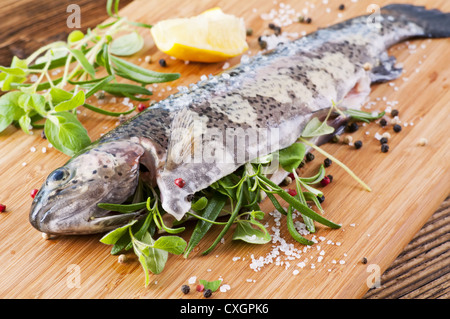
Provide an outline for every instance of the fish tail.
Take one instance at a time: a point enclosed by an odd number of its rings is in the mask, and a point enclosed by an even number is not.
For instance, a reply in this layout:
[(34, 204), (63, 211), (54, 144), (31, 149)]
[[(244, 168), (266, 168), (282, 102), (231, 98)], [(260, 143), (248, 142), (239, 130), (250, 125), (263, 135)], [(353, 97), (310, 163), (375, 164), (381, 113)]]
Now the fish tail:
[(450, 13), (445, 13), (436, 9), (428, 10), (424, 7), (405, 4), (391, 4), (381, 8), (382, 12), (394, 15), (403, 20), (415, 23), (423, 29), (423, 34), (416, 34), (415, 36), (431, 38), (445, 38), (450, 37)]

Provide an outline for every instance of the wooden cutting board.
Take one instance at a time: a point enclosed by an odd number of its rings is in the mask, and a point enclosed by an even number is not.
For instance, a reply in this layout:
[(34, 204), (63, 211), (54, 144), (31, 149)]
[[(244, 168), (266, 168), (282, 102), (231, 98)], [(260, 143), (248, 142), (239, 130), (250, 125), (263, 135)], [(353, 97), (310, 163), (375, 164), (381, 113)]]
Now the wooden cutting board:
[[(282, 217), (280, 226), (276, 225), (271, 215), (265, 214), (269, 229), (279, 226), (281, 237), (299, 251), (299, 256), (289, 256), (278, 248), (280, 261), (266, 264), (257, 271), (252, 269), (253, 259), (265, 258), (275, 251), (279, 243), (257, 246), (231, 240), (231, 231), (210, 255), (199, 254), (208, 247), (220, 231), (220, 227), (214, 227), (188, 259), (178, 256), (170, 256), (165, 269), (160, 275), (150, 275), (151, 285), (145, 289), (142, 269), (133, 253), (127, 253), (128, 263), (117, 263), (117, 256), (109, 255), (110, 247), (99, 243), (100, 235), (62, 237), (46, 241), (27, 221), (31, 202), (30, 191), (39, 187), (49, 172), (68, 161), (68, 157), (49, 147), (38, 130), (31, 137), (11, 126), (0, 134), (0, 203), (7, 204), (7, 212), (0, 214), (0, 298), (202, 298), (193, 285), (190, 294), (184, 296), (179, 289), (193, 277), (209, 280), (221, 279), (231, 287), (227, 292), (215, 292), (214, 298), (360, 298), (392, 262), (450, 192), (450, 147), (448, 130), (450, 118), (449, 61), (450, 39), (414, 40), (394, 46), (390, 51), (404, 67), (405, 73), (394, 82), (374, 86), (370, 96), (371, 110), (381, 111), (390, 105), (399, 110), (403, 128), (400, 133), (394, 133), (391, 126), (383, 128), (373, 122), (352, 134), (354, 140), (361, 139), (364, 145), (359, 151), (345, 144), (327, 144), (322, 148), (348, 165), (361, 178), (373, 188), (372, 192), (365, 191), (334, 163), (326, 172), (334, 176), (333, 182), (324, 189), (326, 200), (323, 204), (326, 217), (342, 225), (342, 229), (334, 230), (318, 225), (314, 236), (318, 242), (308, 249), (291, 240)], [(136, 0), (122, 10), (120, 14), (133, 20), (152, 24), (162, 19), (195, 15), (217, 5), (226, 12), (244, 18), (247, 26), (253, 28), (253, 35), (248, 37), (249, 56), (259, 52), (257, 36), (269, 31), (267, 16), (271, 11), (279, 17), (294, 9), (293, 17), (303, 14), (312, 18), (312, 24), (293, 23), (282, 30), (301, 35), (354, 16), (366, 13), (371, 1), (346, 2), (344, 10), (337, 10), (342, 1), (233, 1), (149, 1)], [(181, 78), (174, 82), (153, 87), (155, 101), (177, 91), (176, 86), (197, 82), (203, 74), (215, 74), (222, 70), (224, 63), (207, 64), (191, 63), (171, 59), (157, 50), (148, 31), (140, 29), (145, 39), (145, 49), (131, 58), (133, 62), (157, 71), (181, 72)], [(93, 140), (117, 125), (117, 120), (83, 110), (79, 116)], [(389, 153), (382, 153), (374, 133), (391, 133)], [(325, 157), (315, 152), (316, 158), (302, 170), (302, 174), (312, 174)], [(100, 105), (94, 98), (91, 103), (115, 111), (124, 110), (121, 98), (112, 103), (108, 101)], [(143, 60), (148, 54), (155, 61), (164, 57), (169, 65), (164, 69), (155, 62), (148, 64)], [(449, 1), (434, 1), (434, 7), (449, 12)], [(268, 213), (273, 211), (272, 204), (265, 202), (262, 207)], [(422, 138), (429, 140), (427, 146), (418, 146), (417, 141)], [(239, 57), (227, 61), (232, 66), (241, 61)], [(427, 1), (408, 1), (415, 4), (425, 5)], [(183, 235), (188, 240), (192, 226)], [(391, 1), (377, 1), (380, 6)]]

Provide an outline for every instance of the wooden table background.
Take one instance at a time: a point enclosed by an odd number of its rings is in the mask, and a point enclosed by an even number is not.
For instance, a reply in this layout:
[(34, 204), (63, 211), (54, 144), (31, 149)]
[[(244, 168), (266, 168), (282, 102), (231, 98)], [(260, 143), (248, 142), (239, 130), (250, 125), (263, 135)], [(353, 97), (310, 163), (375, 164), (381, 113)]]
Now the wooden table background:
[[(450, 197), (449, 196), (421, 229), (387, 270), (382, 275), (380, 288), (369, 290), (362, 298), (384, 298), (448, 298), (450, 293), (450, 240), (449, 236), (450, 226)], [(93, 27), (107, 18), (105, 7), (106, 1), (80, 0), (76, 1), (56, 0), (37, 1), (27, 0), (1, 0), (0, 19), (1, 32), (0, 37), (0, 65), (8, 65), (14, 55), (25, 57), (39, 47), (52, 41), (64, 39), (71, 30), (67, 28), (66, 22), (67, 15), (66, 10), (68, 3), (74, 3), (80, 6), (82, 11), (81, 30), (85, 31), (88, 27)], [(121, 8), (128, 4), (131, 0), (121, 0)], [(444, 178), (450, 178), (448, 171)]]

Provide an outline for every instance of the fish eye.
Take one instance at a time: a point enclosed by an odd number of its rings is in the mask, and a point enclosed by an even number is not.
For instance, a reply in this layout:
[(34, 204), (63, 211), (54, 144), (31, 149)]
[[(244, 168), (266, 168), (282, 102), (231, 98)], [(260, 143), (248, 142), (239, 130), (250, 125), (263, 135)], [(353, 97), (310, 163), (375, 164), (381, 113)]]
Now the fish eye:
[(58, 181), (62, 181), (66, 179), (69, 175), (68, 171), (67, 170), (63, 168), (59, 168), (52, 172), (48, 178), (48, 180), (53, 182)]

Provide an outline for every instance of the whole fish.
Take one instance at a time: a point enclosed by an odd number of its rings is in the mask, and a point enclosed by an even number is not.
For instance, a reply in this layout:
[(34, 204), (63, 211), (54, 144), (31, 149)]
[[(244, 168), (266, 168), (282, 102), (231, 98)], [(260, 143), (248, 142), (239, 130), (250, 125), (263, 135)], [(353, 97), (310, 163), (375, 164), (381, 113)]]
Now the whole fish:
[(395, 66), (395, 58), (388, 56), (387, 49), (394, 44), (412, 37), (450, 37), (450, 14), (411, 5), (393, 4), (382, 8), (379, 15), (357, 17), (317, 31), (297, 40), (283, 45), (266, 54), (260, 54), (221, 74), (199, 82), (156, 104), (108, 133), (50, 174), (33, 201), (29, 218), (32, 225), (42, 232), (54, 234), (83, 234), (104, 232), (127, 223), (139, 213), (114, 213), (98, 208), (97, 203), (123, 203), (134, 195), (140, 180), (159, 190), (163, 210), (180, 220), (190, 208), (192, 195), (232, 172), (247, 162), (289, 146), (296, 141), (311, 118), (328, 113), (332, 101), (339, 101), (341, 106), (358, 109), (369, 94), (371, 83), (392, 80), (399, 76), (403, 70)]

